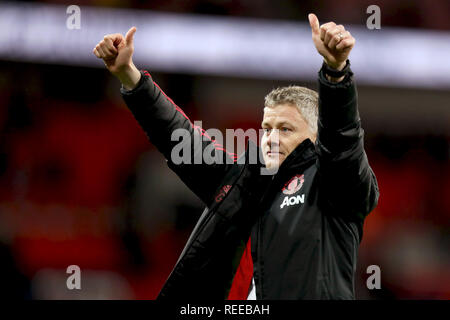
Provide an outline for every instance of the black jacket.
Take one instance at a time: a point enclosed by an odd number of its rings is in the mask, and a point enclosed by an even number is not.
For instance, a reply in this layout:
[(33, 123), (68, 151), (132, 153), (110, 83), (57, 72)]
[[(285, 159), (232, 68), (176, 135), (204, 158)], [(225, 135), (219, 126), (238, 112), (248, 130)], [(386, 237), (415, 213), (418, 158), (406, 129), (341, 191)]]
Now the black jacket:
[[(364, 218), (377, 204), (379, 193), (376, 179), (369, 165), (363, 146), (363, 135), (357, 105), (357, 94), (351, 71), (338, 84), (327, 81), (321, 68), (319, 75), (319, 110), (318, 137), (315, 145), (307, 138), (284, 161), (276, 175), (261, 175), (261, 165), (250, 162), (250, 152), (260, 152), (255, 144), (249, 143), (246, 151), (236, 164), (226, 160), (231, 157), (216, 141), (211, 141), (202, 129), (195, 128), (179, 107), (174, 104), (152, 80), (145, 70), (137, 87), (131, 91), (121, 90), (123, 98), (152, 143), (165, 155), (169, 166), (181, 179), (207, 206), (200, 218), (176, 264), (159, 295), (159, 299), (181, 299), (222, 300), (227, 298), (233, 278), (250, 235), (251, 239), (257, 299), (354, 299), (354, 278), (359, 244), (361, 240)], [(223, 160), (224, 164), (175, 164), (171, 159), (171, 150), (179, 142), (170, 140), (172, 132), (179, 128), (187, 129), (191, 136), (201, 142), (201, 148), (192, 148), (192, 157), (206, 148), (214, 148), (213, 156)]]

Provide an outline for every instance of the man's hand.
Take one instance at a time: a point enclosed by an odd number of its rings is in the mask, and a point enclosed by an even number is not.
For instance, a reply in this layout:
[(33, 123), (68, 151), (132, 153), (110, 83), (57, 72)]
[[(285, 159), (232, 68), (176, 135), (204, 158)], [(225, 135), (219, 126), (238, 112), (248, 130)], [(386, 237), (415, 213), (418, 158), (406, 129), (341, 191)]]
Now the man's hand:
[(317, 50), (323, 57), (326, 63), (333, 69), (342, 70), (345, 66), (347, 58), (355, 43), (355, 38), (351, 36), (350, 32), (345, 30), (344, 26), (335, 24), (334, 22), (329, 22), (324, 24), (319, 27), (319, 21), (315, 14), (309, 14), (308, 17), (312, 32), (312, 38)]
[(130, 28), (125, 37), (121, 33), (105, 35), (103, 40), (99, 42), (93, 50), (93, 52), (98, 58), (102, 58), (108, 70), (120, 80), (126, 89), (131, 89), (135, 87), (139, 81), (140, 77), (140, 71), (133, 65), (132, 58), (134, 47), (133, 38), (136, 31), (135, 27)]

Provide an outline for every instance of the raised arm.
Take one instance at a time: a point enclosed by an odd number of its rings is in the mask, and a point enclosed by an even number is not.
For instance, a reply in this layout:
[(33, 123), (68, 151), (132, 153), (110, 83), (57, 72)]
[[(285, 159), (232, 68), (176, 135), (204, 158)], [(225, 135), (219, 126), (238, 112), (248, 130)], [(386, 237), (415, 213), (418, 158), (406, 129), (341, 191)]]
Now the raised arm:
[(320, 181), (327, 201), (333, 208), (335, 213), (351, 218), (363, 219), (377, 204), (379, 193), (376, 178), (369, 164), (364, 148), (364, 132), (362, 128), (358, 110), (357, 92), (348, 60), (349, 54), (355, 43), (355, 39), (351, 35), (343, 26), (330, 22), (319, 27), (319, 21), (315, 15), (310, 14), (309, 19), (312, 31), (312, 37), (317, 50), (324, 57), (324, 63), (319, 73), (319, 112), (317, 146)]
[(140, 79), (141, 75), (139, 71), (135, 66), (132, 60), (132, 56), (134, 51), (134, 35), (136, 31), (135, 27), (130, 28), (125, 37), (119, 33), (105, 35), (103, 40), (99, 42), (93, 50), (93, 53), (99, 58), (103, 59), (106, 68), (115, 76), (119, 79), (126, 90), (134, 89), (137, 85)]
[(210, 204), (213, 196), (228, 168), (233, 162), (235, 154), (228, 154), (223, 146), (212, 140), (202, 128), (195, 126), (185, 114), (159, 87), (152, 79), (148, 72), (138, 70), (133, 63), (132, 59), (133, 49), (133, 38), (137, 28), (132, 27), (124, 37), (120, 34), (114, 34), (106, 35), (102, 41), (94, 48), (93, 53), (103, 60), (108, 70), (121, 81), (122, 85), (121, 93), (127, 105), (140, 125), (147, 135), (149, 139), (166, 158), (169, 166), (206, 205)]

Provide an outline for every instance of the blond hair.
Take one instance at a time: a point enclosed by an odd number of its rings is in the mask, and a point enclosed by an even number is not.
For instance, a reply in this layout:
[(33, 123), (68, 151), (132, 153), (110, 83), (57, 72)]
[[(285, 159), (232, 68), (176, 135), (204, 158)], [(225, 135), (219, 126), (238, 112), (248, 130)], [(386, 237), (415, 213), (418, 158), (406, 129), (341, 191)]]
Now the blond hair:
[(295, 86), (289, 86), (285, 87), (280, 87), (273, 90), (265, 97), (265, 107), (273, 107), (282, 104), (291, 104), (296, 106), (307, 123), (311, 132), (315, 135), (317, 135), (318, 107), (318, 93), (315, 91), (305, 87)]

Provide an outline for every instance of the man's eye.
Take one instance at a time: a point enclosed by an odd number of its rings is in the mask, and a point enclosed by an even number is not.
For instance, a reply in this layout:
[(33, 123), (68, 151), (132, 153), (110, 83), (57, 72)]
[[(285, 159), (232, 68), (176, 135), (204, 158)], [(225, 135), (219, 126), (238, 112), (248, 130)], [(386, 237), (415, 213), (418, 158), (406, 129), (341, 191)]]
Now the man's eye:
[(289, 132), (290, 130), (290, 128), (283, 127), (281, 130), (283, 132)]
[(265, 128), (263, 129), (265, 133), (269, 133), (270, 131), (270, 129), (269, 128)]

